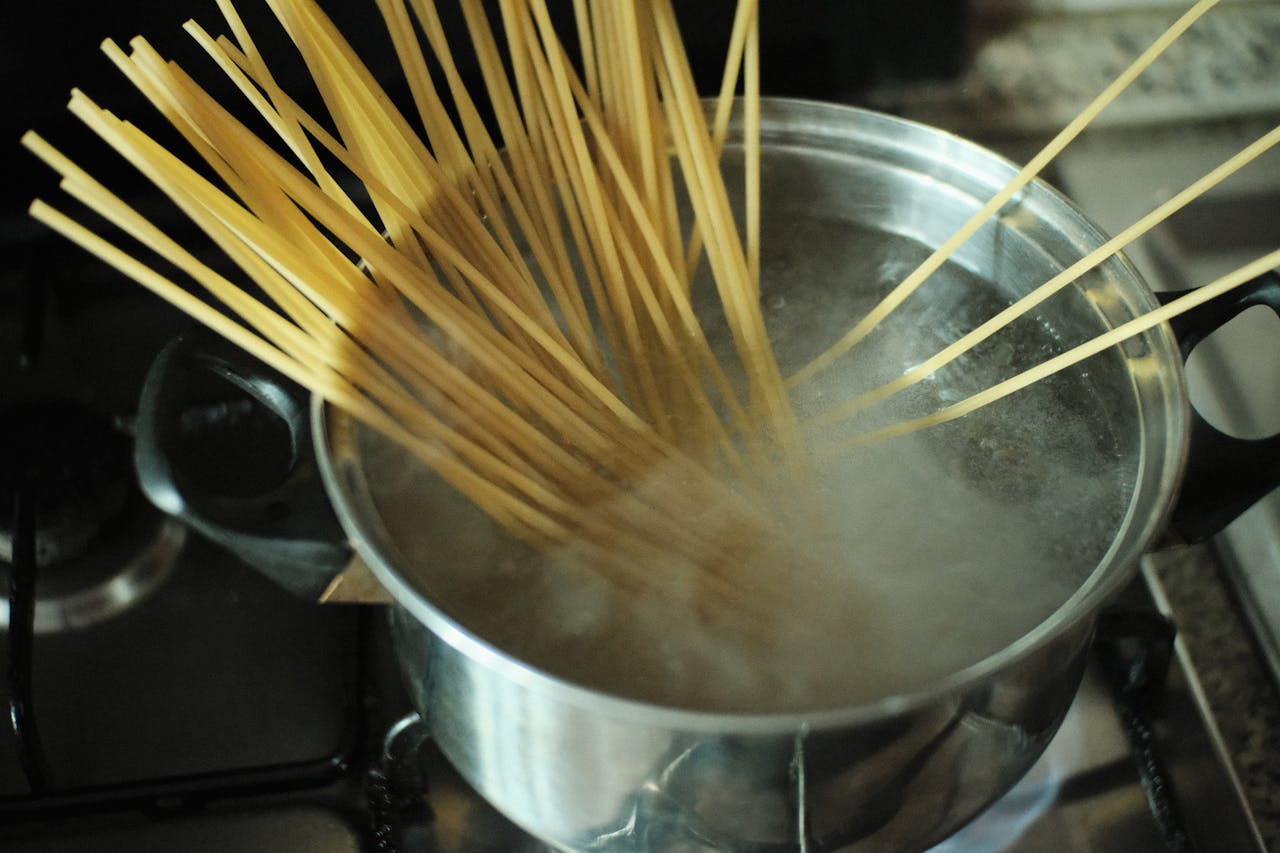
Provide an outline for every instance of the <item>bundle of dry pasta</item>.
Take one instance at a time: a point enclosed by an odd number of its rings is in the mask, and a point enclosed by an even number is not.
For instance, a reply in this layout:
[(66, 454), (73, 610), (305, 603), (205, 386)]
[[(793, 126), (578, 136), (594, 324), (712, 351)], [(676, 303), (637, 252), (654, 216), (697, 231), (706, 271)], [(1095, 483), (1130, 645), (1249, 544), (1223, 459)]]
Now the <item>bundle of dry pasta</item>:
[[(511, 533), (541, 548), (583, 548), (620, 588), (661, 589), (673, 580), (654, 567), (696, 568), (711, 611), (756, 608), (740, 596), (731, 570), (735, 555), (779, 538), (748, 488), (755, 470), (778, 465), (803, 466), (799, 432), (758, 308), (758, 168), (748, 169), (749, 238), (740, 240), (717, 159), (744, 54), (750, 93), (758, 93), (754, 1), (743, 0), (737, 12), (720, 109), (710, 126), (699, 103), (670, 2), (579, 1), (574, 5), (581, 55), (575, 63), (562, 44), (543, 0), (503, 0), (493, 21), (478, 0), (461, 0), (470, 47), (484, 79), (483, 94), (467, 88), (432, 0), (377, 0), (411, 93), (417, 116), (404, 115), (314, 0), (267, 0), (307, 66), (328, 116), (312, 116), (281, 88), (230, 0), (219, 1), (234, 40), (185, 26), (280, 140), (273, 146), (140, 37), (127, 53), (109, 41), (104, 52), (200, 155), (199, 169), (76, 91), (69, 109), (167, 194), (252, 279), (256, 291), (218, 274), (33, 133), (25, 143), (64, 176), (63, 187), (204, 288), (206, 301), (40, 201), (33, 214), (273, 366), (410, 449)], [(737, 355), (731, 366), (713, 352), (689, 298), (692, 276), (705, 254)], [(693, 234), (680, 232), (678, 194), (694, 212)], [(500, 135), (495, 139), (480, 115), (491, 108)]]
[[(230, 0), (218, 0), (232, 37), (213, 37), (192, 22), (186, 27), (276, 137), (269, 143), (185, 72), (138, 38), (127, 53), (109, 41), (104, 52), (195, 149), (197, 167), (76, 91), (70, 110), (166, 193), (242, 270), (254, 288), (227, 280), (33, 133), (24, 143), (64, 176), (63, 187), (205, 291), (203, 299), (47, 204), (35, 202), (33, 214), (290, 377), (408, 448), (513, 535), (541, 549), (570, 549), (619, 588), (655, 592), (696, 582), (705, 613), (747, 624), (772, 611), (794, 553), (760, 489), (779, 471), (801, 483), (806, 477), (805, 433), (791, 408), (787, 391), (822, 372), (908, 297), (1217, 0), (1199, 0), (1009, 183), (848, 333), (785, 382), (771, 349), (760, 307), (760, 123), (758, 22), (755, 0), (739, 0), (716, 108), (709, 122), (697, 95), (670, 0), (573, 0), (575, 54), (564, 47), (544, 0), (499, 0), (492, 15), (479, 0), (458, 0), (468, 37), (451, 43), (433, 0), (375, 0), (413, 101), (412, 115), (404, 114), (314, 0), (265, 0), (303, 59), (326, 113), (313, 116), (281, 87)], [(833, 424), (924, 378), (1112, 254), (1280, 140), (1280, 127), (1043, 286), (901, 377), (817, 416), (805, 428)], [(959, 417), (1279, 264), (1279, 253), (1060, 357), (934, 414), (853, 437), (852, 448)], [(719, 161), (739, 78), (743, 89), (743, 232), (740, 236)], [(692, 280), (704, 257), (733, 353), (715, 351), (692, 301)], [(746, 592), (736, 566), (746, 554), (775, 567)], [(479, 68), (480, 86), (465, 80), (457, 49)]]

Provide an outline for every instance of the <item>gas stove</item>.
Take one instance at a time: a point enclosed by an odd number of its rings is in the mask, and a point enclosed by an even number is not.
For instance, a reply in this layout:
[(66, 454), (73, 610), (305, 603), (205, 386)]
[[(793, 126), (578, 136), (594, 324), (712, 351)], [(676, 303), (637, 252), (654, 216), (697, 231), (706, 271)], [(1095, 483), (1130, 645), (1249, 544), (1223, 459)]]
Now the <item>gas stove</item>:
[[(134, 409), (146, 369), (164, 344), (188, 325), (175, 312), (14, 213), (0, 219), (0, 454), (11, 477), (21, 464), (35, 472), (0, 484), (0, 575), (16, 604), (0, 603), (0, 652), (8, 672), (0, 690), (16, 724), (0, 727), (0, 849), (7, 851), (189, 851), (193, 853), (412, 851), (455, 853), (546, 850), (476, 796), (432, 745), (429, 722), (415, 714), (401, 688), (382, 608), (364, 605), (318, 605), (290, 595), (141, 500), (130, 465), (109, 464), (113, 454), (129, 453)], [(1105, 622), (1080, 694), (1041, 761), (1006, 796), (938, 851), (1103, 853), (1177, 851), (1261, 851), (1265, 848), (1201, 687), (1212, 674), (1193, 663), (1163, 589), (1158, 564), (1169, 559), (1211, 560), (1210, 551), (1156, 555)], [(1062, 162), (1061, 184), (1108, 228), (1129, 223), (1137, 196), (1114, 192), (1133, 171), (1128, 152), (1151, 142), (1144, 130), (1132, 149), (1100, 144)], [(1275, 532), (1254, 533), (1248, 517), (1223, 541), (1228, 573), (1239, 580), (1240, 598), (1262, 626), (1276, 605)], [(1172, 271), (1198, 243), (1185, 232), (1166, 232), (1136, 254), (1143, 271), (1165, 270), (1169, 287), (1186, 285)], [(808, 25), (795, 42), (793, 68), (848, 69), (847, 49)], [(75, 464), (31, 463), (61, 435)], [(73, 32), (86, 56), (106, 28)], [(1169, 160), (1158, 152), (1144, 167), (1159, 175)], [(28, 174), (18, 184), (24, 200), (38, 188)], [(1252, 515), (1265, 521), (1276, 515), (1274, 499)], [(786, 91), (811, 83), (797, 70)], [(804, 88), (804, 95), (830, 97), (840, 93)], [(1203, 221), (1221, 226), (1219, 205)], [(62, 93), (41, 91), (45, 108)], [(645, 850), (642, 826), (633, 846)], [(1280, 630), (1263, 627), (1262, 643)]]
[[(41, 525), (26, 546), (14, 506), (20, 487), (0, 485), (9, 507), (0, 574), (19, 582), (24, 550), (35, 565), (30, 590), (11, 582), (18, 601), (0, 638), (0, 652), (13, 663), (3, 689), (20, 725), (0, 731), (0, 848), (16, 851), (422, 851), (464, 853), (545, 849), (489, 807), (449, 768), (401, 690), (381, 608), (361, 605), (318, 605), (292, 596), (142, 501), (128, 459), (132, 405), (148, 362), (182, 321), (126, 283), (112, 281), (72, 254), (15, 278), (28, 308), (3, 315), (5, 406), (1, 415), (10, 485), (21, 467), (37, 475), (17, 479), (53, 524)], [(1058, 736), (1026, 779), (940, 851), (1134, 851), (1263, 849), (1182, 645), (1175, 639), (1158, 582), (1150, 569), (1103, 625), (1096, 659)], [(61, 440), (67, 451), (50, 462), (48, 450)]]

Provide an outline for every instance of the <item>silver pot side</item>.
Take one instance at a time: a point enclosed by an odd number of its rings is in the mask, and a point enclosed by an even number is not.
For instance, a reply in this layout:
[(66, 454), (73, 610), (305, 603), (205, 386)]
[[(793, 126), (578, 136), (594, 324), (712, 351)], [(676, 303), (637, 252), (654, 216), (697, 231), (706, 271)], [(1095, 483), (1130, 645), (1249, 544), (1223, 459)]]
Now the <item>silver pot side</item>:
[[(1116, 362), (1137, 460), (1131, 498), (1117, 534), (1091, 573), (1053, 614), (1004, 649), (919, 690), (852, 707), (802, 714), (716, 714), (662, 707), (602, 694), (558, 679), (507, 655), (461, 625), (421, 591), (372, 494), (363, 459), (362, 428), (317, 400), (313, 423), (325, 486), (352, 544), (398, 601), (393, 613), (398, 651), (410, 691), (445, 755), (481, 794), (527, 831), (567, 851), (688, 851), (749, 849), (871, 851), (920, 851), (945, 838), (1010, 787), (1038, 757), (1056, 730), (1078, 687), (1097, 611), (1135, 573), (1137, 560), (1164, 524), (1186, 456), (1187, 395), (1176, 344), (1167, 329), (1159, 328), (1129, 344)], [(855, 192), (863, 210), (869, 203), (883, 228), (936, 247), (1017, 170), (986, 151), (936, 130), (855, 109), (776, 100), (765, 104), (762, 127), (767, 176), (772, 155), (782, 163), (798, 152), (819, 170), (794, 186), (799, 202), (839, 210)], [(1095, 227), (1047, 186), (1034, 183), (957, 256), (978, 275), (1001, 279), (1011, 267), (1056, 271), (1104, 240)], [(1155, 300), (1129, 264), (1119, 257), (1073, 291), (1068, 328), (1078, 320), (1082, 336), (1150, 309)]]
[(1056, 731), (1077, 689), (1086, 659), (1091, 623), (1083, 620), (997, 674), (924, 704), (860, 720), (714, 717), (685, 721), (587, 701), (572, 691), (549, 691), (511, 678), (451, 646), (402, 607), (393, 612), (394, 634), (407, 684), (440, 749), (478, 792), (529, 833), (567, 851), (727, 851), (745, 849), (846, 851), (852, 853), (922, 851), (943, 840), (1010, 788), (1037, 759)]

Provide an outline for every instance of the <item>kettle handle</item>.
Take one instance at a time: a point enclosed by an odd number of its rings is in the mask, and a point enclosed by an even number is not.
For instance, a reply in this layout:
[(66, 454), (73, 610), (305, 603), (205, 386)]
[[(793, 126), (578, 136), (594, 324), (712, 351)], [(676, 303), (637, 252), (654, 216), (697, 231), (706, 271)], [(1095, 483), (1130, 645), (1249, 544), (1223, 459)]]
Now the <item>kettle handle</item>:
[[(180, 519), (296, 595), (315, 600), (352, 561), (353, 552), (327, 498), (319, 472), (309, 426), (308, 392), (210, 331), (196, 327), (170, 342), (155, 359), (144, 381), (137, 414), (135, 464), (143, 492), (161, 510)], [(201, 441), (218, 440), (218, 454), (202, 453)], [(208, 467), (216, 464), (221, 469), (215, 485), (210, 482)], [(264, 441), (264, 430), (274, 427), (277, 442)], [(260, 475), (262, 471), (279, 472), (268, 481)], [(228, 491), (226, 481), (235, 480), (241, 485)]]
[[(1261, 439), (1242, 439), (1228, 435), (1213, 427), (1193, 406), (1191, 414), (1190, 454), (1180, 494), (1171, 517), (1171, 530), (1188, 543), (1202, 542), (1212, 536), (1280, 484), (1280, 434)], [(1247, 309), (1264, 304), (1280, 317), (1280, 271), (1272, 270), (1174, 318), (1170, 322), (1185, 362), (1197, 345), (1213, 332)], [(1157, 297), (1163, 305), (1189, 291), (1158, 293)]]

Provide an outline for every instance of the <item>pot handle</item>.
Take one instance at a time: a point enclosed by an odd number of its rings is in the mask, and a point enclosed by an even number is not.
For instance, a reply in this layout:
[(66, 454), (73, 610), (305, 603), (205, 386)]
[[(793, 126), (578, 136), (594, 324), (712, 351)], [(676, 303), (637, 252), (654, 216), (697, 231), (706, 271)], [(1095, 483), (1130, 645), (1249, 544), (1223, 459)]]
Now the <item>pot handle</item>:
[(179, 518), (293, 593), (315, 601), (352, 559), (352, 551), (323, 489), (311, 437), (307, 391), (206, 329), (195, 328), (177, 337), (160, 352), (146, 376), (139, 404), (136, 429), (135, 464), (143, 492), (160, 510)]
[[(1188, 543), (1207, 540), (1280, 484), (1280, 434), (1263, 439), (1241, 439), (1225, 434), (1212, 426), (1193, 408), (1189, 459), (1179, 498), (1171, 518), (1171, 529)], [(1259, 305), (1267, 306), (1280, 317), (1280, 271), (1273, 270), (1174, 318), (1170, 322), (1185, 361), (1196, 346), (1213, 332), (1247, 309)], [(1188, 291), (1157, 293), (1163, 305)]]

